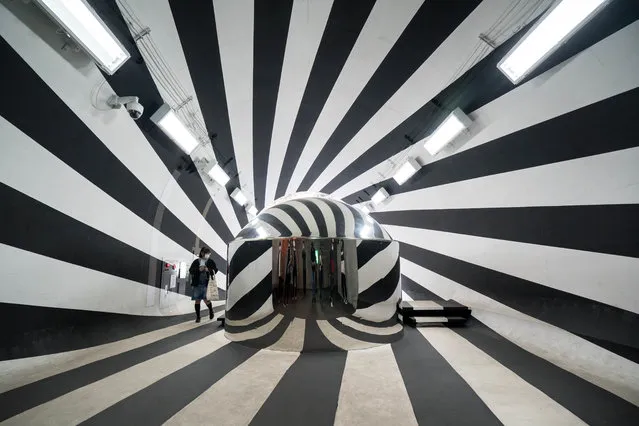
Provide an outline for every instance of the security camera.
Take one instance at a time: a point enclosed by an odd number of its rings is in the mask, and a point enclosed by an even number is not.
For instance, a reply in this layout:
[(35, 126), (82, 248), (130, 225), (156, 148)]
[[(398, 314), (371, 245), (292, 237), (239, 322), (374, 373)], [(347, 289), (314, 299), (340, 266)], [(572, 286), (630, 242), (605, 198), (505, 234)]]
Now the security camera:
[(108, 105), (112, 108), (117, 109), (124, 105), (131, 118), (135, 120), (139, 119), (143, 114), (144, 108), (139, 102), (138, 97), (133, 96), (129, 96), (119, 97), (116, 95), (112, 95), (108, 101)]

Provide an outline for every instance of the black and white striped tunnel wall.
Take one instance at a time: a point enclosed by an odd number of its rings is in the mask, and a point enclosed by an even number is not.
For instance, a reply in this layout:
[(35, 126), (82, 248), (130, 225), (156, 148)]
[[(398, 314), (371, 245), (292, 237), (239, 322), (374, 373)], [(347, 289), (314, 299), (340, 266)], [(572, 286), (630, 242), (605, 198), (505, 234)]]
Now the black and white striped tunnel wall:
[(400, 280), (399, 242), (393, 240), (387, 231), (370, 216), (340, 201), (325, 197), (315, 196), (288, 199), (264, 210), (245, 227), (229, 245), (225, 331), (228, 339), (253, 347), (296, 352), (327, 351), (339, 351), (366, 348), (393, 342), (403, 337), (403, 329), (397, 318), (396, 310), (402, 294)]

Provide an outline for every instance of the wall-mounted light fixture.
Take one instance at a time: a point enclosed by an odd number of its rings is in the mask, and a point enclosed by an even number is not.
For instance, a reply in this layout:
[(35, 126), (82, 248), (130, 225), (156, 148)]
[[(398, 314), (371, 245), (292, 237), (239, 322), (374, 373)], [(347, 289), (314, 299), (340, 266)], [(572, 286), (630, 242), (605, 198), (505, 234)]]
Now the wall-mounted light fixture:
[(373, 203), (377, 205), (381, 203), (389, 197), (389, 196), (388, 192), (383, 188), (381, 188), (372, 196), (371, 200)]
[(180, 120), (168, 104), (164, 104), (149, 118), (189, 156), (199, 144), (198, 140), (194, 137), (188, 129)]
[(230, 177), (228, 175), (216, 161), (212, 167), (207, 173), (212, 179), (222, 186), (224, 186), (230, 181)]
[(231, 193), (231, 197), (239, 204), (242, 206), (246, 205), (248, 201), (247, 197), (244, 194), (239, 188), (235, 188), (235, 190)]
[(499, 63), (497, 67), (510, 79), (512, 83), (517, 84), (550, 55), (562, 44), (575, 33), (603, 8), (608, 0), (561, 0), (544, 14), (539, 20)]
[(472, 120), (458, 108), (455, 108), (427, 139), (424, 146), (429, 153), (434, 156), (464, 131), (472, 124)]
[(37, 4), (72, 38), (87, 52), (104, 71), (110, 75), (114, 74), (131, 56), (128, 52), (85, 0), (36, 0)]
[(252, 205), (248, 207), (247, 210), (248, 213), (253, 216), (257, 216), (258, 212), (258, 209), (253, 205)]
[(398, 184), (401, 185), (404, 183), (418, 171), (421, 167), (414, 158), (408, 158), (406, 162), (401, 165), (393, 177)]

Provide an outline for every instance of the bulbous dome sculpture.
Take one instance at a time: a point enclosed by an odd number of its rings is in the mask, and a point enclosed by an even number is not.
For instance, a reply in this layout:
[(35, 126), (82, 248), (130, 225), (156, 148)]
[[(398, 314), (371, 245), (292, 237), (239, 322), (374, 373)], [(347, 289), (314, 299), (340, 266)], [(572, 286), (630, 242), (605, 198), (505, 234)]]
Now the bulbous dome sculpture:
[(391, 342), (401, 338), (403, 330), (396, 317), (396, 307), (401, 298), (399, 248), (399, 243), (393, 240), (386, 230), (370, 216), (343, 202), (326, 197), (304, 197), (285, 200), (265, 209), (245, 227), (228, 246), (228, 276), (225, 329), (228, 339), (254, 347), (293, 351), (342, 350), (364, 348)]

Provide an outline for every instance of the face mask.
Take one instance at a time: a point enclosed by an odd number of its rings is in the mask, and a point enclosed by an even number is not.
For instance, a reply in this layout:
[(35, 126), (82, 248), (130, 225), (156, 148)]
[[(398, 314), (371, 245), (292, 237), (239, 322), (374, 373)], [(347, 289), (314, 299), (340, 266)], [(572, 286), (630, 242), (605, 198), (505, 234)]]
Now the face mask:
[(205, 254), (204, 257), (205, 259), (209, 259), (210, 255), (211, 254)]

